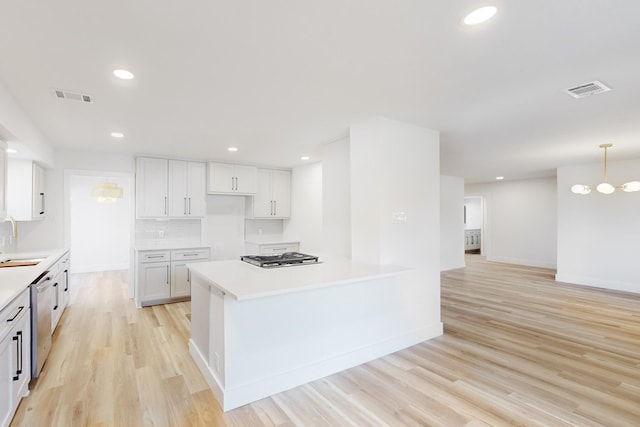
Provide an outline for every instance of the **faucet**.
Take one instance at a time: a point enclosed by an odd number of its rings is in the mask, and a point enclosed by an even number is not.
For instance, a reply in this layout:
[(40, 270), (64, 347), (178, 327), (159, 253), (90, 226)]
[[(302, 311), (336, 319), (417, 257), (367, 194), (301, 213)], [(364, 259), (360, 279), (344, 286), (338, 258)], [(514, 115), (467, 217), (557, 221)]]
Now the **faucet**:
[(12, 223), (12, 233), (14, 238), (17, 238), (18, 236), (18, 226), (16, 220), (11, 216), (9, 216), (4, 219), (5, 221), (8, 220)]

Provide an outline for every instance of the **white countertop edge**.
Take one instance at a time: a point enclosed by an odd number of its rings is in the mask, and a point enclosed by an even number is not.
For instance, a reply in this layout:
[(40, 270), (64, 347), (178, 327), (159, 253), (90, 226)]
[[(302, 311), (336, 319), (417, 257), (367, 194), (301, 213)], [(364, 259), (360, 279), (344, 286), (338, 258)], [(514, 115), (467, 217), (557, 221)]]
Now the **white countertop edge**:
[[(202, 271), (204, 263), (186, 264), (192, 273), (202, 278), (215, 288), (238, 301), (243, 301), (280, 295), (300, 292), (360, 282), (376, 278), (384, 278), (408, 273), (414, 269), (392, 265), (377, 266), (396, 270), (379, 273), (369, 274), (355, 277), (328, 281), (280, 289), (267, 290), (260, 292), (254, 292), (250, 294), (239, 294), (228, 287), (217, 282)], [(240, 266), (255, 269), (258, 273), (261, 271), (271, 271), (271, 269), (264, 269), (238, 260)], [(308, 264), (300, 266), (282, 267), (276, 269), (304, 268), (318, 266), (324, 262), (316, 264)]]

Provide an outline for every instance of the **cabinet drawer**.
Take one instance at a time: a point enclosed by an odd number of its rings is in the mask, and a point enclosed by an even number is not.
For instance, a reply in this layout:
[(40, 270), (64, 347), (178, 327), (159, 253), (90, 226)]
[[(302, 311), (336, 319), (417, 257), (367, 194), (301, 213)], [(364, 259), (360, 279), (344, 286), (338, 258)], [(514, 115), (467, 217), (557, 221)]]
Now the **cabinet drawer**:
[(261, 245), (259, 251), (261, 255), (276, 255), (281, 254), (287, 252), (299, 252), (299, 244), (281, 244), (279, 245)]
[(171, 252), (171, 260), (174, 261), (205, 260), (208, 260), (210, 255), (209, 249), (203, 249), (201, 248), (199, 249), (184, 250), (174, 251)]
[(153, 252), (139, 252), (139, 262), (142, 263), (157, 262), (170, 261), (170, 251), (155, 251)]
[(30, 293), (28, 288), (25, 290), (0, 312), (0, 340), (13, 325), (17, 324), (20, 319), (28, 312), (30, 305)]

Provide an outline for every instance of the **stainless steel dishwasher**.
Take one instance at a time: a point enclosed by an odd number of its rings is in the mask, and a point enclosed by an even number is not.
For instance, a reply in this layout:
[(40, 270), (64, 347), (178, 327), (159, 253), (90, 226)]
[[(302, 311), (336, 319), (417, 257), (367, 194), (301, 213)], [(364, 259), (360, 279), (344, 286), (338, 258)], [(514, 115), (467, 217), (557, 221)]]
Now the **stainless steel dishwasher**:
[(53, 290), (51, 278), (48, 270), (40, 275), (38, 279), (31, 284), (31, 324), (32, 328), (31, 339), (31, 360), (32, 380), (38, 377), (51, 348), (51, 318), (53, 299)]

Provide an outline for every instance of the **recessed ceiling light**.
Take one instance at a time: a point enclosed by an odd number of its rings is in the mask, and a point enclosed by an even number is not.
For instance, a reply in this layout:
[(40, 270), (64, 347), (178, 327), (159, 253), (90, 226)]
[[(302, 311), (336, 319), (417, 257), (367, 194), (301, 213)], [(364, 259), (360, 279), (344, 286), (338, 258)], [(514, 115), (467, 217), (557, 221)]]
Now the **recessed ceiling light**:
[(465, 16), (463, 20), (464, 24), (469, 25), (476, 25), (484, 22), (492, 18), (497, 12), (497, 8), (493, 6), (486, 6), (475, 10)]
[(120, 139), (124, 137), (124, 134), (120, 132), (111, 132), (111, 134), (110, 135), (114, 138), (116, 138)]
[(229, 147), (226, 149), (230, 152), (237, 152), (238, 150), (238, 148), (236, 147)]
[(10, 148), (6, 148), (6, 153), (13, 154), (17, 153), (18, 151), (16, 149)]
[(113, 74), (117, 77), (121, 79), (128, 80), (130, 80), (134, 78), (134, 74), (127, 70), (121, 69), (117, 69), (113, 71)]
[(494, 179), (499, 180), (503, 180), (504, 178), (504, 176), (498, 176)]
[(308, 156), (303, 156), (301, 157), (300, 158), (300, 159), (305, 161), (310, 159), (310, 157)]

